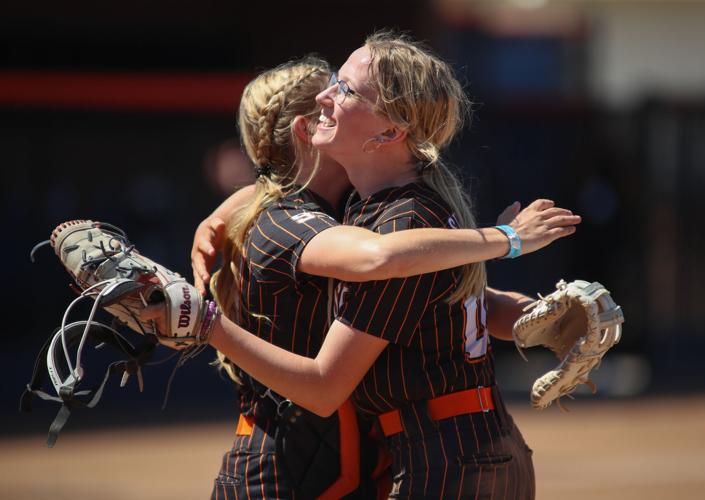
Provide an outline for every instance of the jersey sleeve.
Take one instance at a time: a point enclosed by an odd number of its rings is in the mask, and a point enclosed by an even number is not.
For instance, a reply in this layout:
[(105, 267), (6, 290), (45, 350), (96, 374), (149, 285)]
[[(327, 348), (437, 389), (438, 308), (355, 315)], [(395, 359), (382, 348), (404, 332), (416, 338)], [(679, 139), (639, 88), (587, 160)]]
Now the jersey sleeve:
[[(338, 309), (336, 316), (337, 320), (353, 328), (396, 344), (410, 345), (418, 329), (418, 325), (431, 300), (437, 273), (430, 273), (411, 277), (358, 283), (342, 283), (339, 289)], [(386, 217), (381, 225), (373, 229), (382, 234), (420, 227), (429, 226), (412, 214), (393, 217)]]
[(298, 261), (304, 248), (312, 238), (324, 230), (340, 225), (335, 219), (322, 211), (315, 211), (304, 208), (278, 208), (270, 210), (265, 210), (260, 216), (252, 231), (249, 251), (259, 253), (257, 260), (250, 257), (250, 262), (256, 261), (262, 265), (253, 271), (268, 280), (279, 282), (290, 280), (298, 282), (297, 267)]

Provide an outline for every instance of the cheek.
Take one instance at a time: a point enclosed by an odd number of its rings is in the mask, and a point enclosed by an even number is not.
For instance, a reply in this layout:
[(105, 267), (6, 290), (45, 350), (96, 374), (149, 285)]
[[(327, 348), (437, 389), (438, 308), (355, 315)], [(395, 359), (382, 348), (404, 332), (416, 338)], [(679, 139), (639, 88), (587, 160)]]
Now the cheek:
[(379, 125), (377, 117), (364, 110), (351, 110), (340, 117), (338, 123), (337, 132), (342, 136), (353, 138), (358, 141), (372, 137), (379, 133), (380, 130), (385, 130)]

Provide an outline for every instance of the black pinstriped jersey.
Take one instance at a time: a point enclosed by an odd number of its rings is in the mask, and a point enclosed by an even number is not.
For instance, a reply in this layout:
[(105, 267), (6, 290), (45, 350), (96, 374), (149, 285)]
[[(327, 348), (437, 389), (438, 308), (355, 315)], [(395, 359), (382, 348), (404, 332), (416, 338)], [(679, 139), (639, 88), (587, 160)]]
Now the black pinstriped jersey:
[[(354, 392), (354, 402), (363, 413), (378, 414), (403, 406), (410, 401), (423, 400), (473, 387), (495, 385), (492, 358), (488, 355), (489, 337), (486, 327), (486, 307), (484, 295), (451, 305), (446, 302), (459, 281), (461, 268), (404, 278), (360, 283), (341, 283), (338, 288), (336, 319), (352, 327), (390, 342)], [(370, 229), (381, 234), (421, 227), (453, 228), (457, 226), (449, 208), (437, 193), (421, 182), (385, 189), (363, 200), (352, 199), (345, 214), (345, 223)]]
[[(333, 217), (334, 212), (328, 203), (309, 190), (304, 190), (299, 193), (286, 197), (276, 204), (264, 210), (258, 217), (245, 243), (245, 258), (240, 265), (242, 310), (237, 322), (247, 330), (275, 345), (304, 356), (315, 357), (321, 346), (329, 325), (328, 313), (329, 301), (329, 279), (297, 272), (297, 263), (306, 244), (317, 234), (326, 229), (340, 224)], [(246, 386), (240, 390), (241, 412), (246, 415), (252, 414), (258, 398), (252, 389)]]

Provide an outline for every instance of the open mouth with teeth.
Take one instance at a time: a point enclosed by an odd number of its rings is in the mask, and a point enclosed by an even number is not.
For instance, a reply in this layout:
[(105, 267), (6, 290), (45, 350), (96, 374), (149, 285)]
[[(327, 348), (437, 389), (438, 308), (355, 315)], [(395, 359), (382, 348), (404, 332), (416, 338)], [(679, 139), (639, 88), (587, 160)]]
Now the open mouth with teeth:
[(331, 118), (327, 117), (322, 114), (319, 116), (318, 123), (318, 127), (325, 128), (331, 128), (335, 127), (336, 123), (336, 121)]

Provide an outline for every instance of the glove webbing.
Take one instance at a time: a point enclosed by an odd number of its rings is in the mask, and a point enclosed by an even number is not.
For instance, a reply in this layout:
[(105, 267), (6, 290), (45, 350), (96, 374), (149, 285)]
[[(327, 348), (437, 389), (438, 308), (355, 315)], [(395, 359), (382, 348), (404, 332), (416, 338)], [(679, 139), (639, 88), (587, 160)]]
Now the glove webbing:
[[(141, 387), (141, 368), (151, 356), (157, 343), (148, 336), (138, 348), (134, 348), (130, 343), (107, 327), (99, 323), (93, 323), (89, 329), (89, 335), (99, 345), (108, 344), (127, 355), (129, 359), (114, 362), (110, 364), (102, 381), (97, 387), (88, 390), (74, 391), (75, 387), (63, 387), (59, 392), (58, 397), (52, 396), (41, 389), (48, 375), (47, 360), (48, 351), (54, 335), (59, 331), (58, 327), (45, 343), (36, 359), (31, 380), (24, 390), (20, 400), (20, 412), (31, 412), (31, 400), (35, 395), (44, 400), (61, 403), (61, 407), (50, 427), (47, 442), (48, 447), (53, 447), (72, 410), (79, 407), (92, 408), (98, 403), (101, 398), (106, 384), (111, 375), (118, 375), (122, 377), (121, 385), (125, 384), (127, 375), (137, 374)], [(68, 327), (82, 330), (86, 322), (78, 322)], [(92, 396), (87, 401), (82, 399), (85, 396)]]

